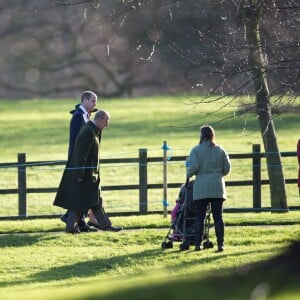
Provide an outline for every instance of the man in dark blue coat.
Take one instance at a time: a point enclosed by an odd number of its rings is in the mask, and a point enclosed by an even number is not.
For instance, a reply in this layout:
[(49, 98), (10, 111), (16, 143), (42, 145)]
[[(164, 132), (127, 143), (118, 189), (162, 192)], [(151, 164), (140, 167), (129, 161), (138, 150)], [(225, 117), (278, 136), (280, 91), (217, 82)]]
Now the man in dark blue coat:
[[(73, 150), (76, 138), (80, 130), (89, 120), (92, 112), (96, 112), (97, 96), (94, 92), (90, 91), (84, 91), (81, 96), (81, 103), (76, 105), (74, 110), (70, 111), (72, 117), (70, 123), (69, 139), (68, 160), (69, 161), (71, 157)], [(78, 222), (78, 227), (81, 232), (85, 232), (94, 231), (98, 229), (104, 229), (97, 224), (97, 223), (92, 211), (90, 210), (88, 213), (90, 221), (86, 224), (85, 220), (86, 212), (82, 214)], [(62, 221), (66, 223), (68, 212), (61, 217)], [(103, 219), (109, 219), (103, 209)], [(95, 225), (91, 228), (88, 224)], [(111, 227), (112, 229), (115, 227)], [(96, 226), (96, 228), (93, 227)]]
[(62, 178), (61, 183), (54, 202), (54, 205), (68, 209), (68, 214), (66, 222), (66, 232), (73, 233), (79, 233), (80, 231), (78, 224), (80, 216), (89, 209), (91, 209), (100, 228), (106, 231), (118, 231), (123, 228), (117, 227), (113, 227), (108, 217), (103, 210), (102, 201), (100, 190), (99, 161), (99, 147), (101, 139), (101, 133), (104, 128), (108, 126), (110, 117), (109, 113), (104, 110), (99, 110), (95, 115), (93, 121), (88, 121), (80, 130), (76, 138), (75, 143)]
[(68, 158), (71, 156), (75, 142), (77, 136), (80, 130), (83, 126), (85, 124), (89, 121), (91, 113), (97, 111), (96, 107), (97, 101), (97, 96), (94, 92), (88, 91), (84, 91), (81, 97), (81, 103), (76, 105), (74, 110), (71, 111), (72, 117), (70, 123), (69, 141)]
[[(72, 115), (71, 122), (70, 120), (69, 137), (68, 160), (70, 159), (74, 146), (76, 138), (80, 130), (89, 120), (92, 112), (97, 111), (96, 107), (97, 101), (97, 96), (94, 92), (90, 91), (84, 91), (81, 96), (81, 103), (76, 105), (74, 110), (70, 111)], [(87, 225), (85, 221), (85, 217), (87, 212), (82, 214), (78, 223), (79, 231), (83, 232), (95, 231)], [(62, 222), (66, 222), (68, 214), (68, 212), (61, 217)]]

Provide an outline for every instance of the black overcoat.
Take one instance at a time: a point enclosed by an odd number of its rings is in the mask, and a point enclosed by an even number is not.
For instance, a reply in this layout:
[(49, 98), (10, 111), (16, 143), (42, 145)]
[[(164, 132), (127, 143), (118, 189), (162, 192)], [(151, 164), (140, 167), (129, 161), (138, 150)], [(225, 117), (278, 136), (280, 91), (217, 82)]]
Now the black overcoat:
[[(76, 139), (73, 151), (71, 156), (64, 171), (57, 193), (53, 204), (57, 206), (77, 212), (85, 213), (89, 209), (95, 207), (99, 202), (100, 191), (99, 189), (100, 185), (99, 168), (99, 148), (101, 137), (101, 132), (92, 121), (88, 121), (81, 129)], [(78, 182), (77, 178), (82, 178), (83, 182)]]

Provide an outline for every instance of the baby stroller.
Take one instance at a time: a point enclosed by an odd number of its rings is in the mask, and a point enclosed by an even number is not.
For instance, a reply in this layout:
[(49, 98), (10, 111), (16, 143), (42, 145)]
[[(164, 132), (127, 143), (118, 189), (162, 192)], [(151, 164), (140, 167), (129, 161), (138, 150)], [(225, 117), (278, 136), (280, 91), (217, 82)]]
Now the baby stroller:
[[(186, 250), (190, 249), (188, 248), (195, 243), (195, 217), (193, 197), (193, 185), (194, 181), (187, 181), (185, 184), (181, 186), (178, 198), (176, 201), (176, 205), (171, 213), (172, 219), (172, 223), (170, 228), (164, 240), (161, 245), (161, 249), (173, 248), (173, 242), (182, 242), (179, 246), (180, 251)], [(207, 208), (203, 237), (203, 248), (213, 248), (213, 243), (209, 239), (210, 215), (211, 209), (209, 204)]]

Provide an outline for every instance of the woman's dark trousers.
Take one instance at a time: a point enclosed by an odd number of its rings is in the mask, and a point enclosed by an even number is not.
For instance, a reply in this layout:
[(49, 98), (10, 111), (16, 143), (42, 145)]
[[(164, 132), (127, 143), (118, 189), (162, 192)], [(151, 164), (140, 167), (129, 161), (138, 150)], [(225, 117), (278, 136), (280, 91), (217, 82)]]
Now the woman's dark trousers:
[(207, 207), (210, 202), (211, 204), (211, 211), (213, 216), (218, 247), (223, 247), (224, 241), (224, 224), (222, 215), (223, 209), (223, 199), (214, 198), (210, 199), (200, 199), (194, 201), (195, 205), (195, 212), (196, 216), (195, 221), (195, 247), (200, 246), (203, 238), (203, 234), (205, 223), (205, 219), (207, 211)]

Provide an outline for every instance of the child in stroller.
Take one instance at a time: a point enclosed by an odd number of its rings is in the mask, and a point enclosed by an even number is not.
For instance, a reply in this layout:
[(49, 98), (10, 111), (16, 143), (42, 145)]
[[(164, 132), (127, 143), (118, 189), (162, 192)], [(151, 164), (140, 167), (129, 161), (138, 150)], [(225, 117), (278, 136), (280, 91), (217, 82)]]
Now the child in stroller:
[[(183, 235), (183, 219), (185, 211), (184, 212), (185, 206), (185, 205), (189, 204), (190, 205), (192, 199), (187, 199), (186, 203), (185, 200), (185, 196), (186, 190), (191, 188), (192, 186), (191, 184), (187, 185), (183, 184), (180, 188), (180, 190), (174, 207), (171, 212), (171, 221), (172, 227), (171, 225), (172, 233), (171, 230), (168, 234), (168, 239), (172, 241), (182, 241)], [(186, 216), (187, 218), (188, 216), (192, 218), (194, 217), (193, 208), (189, 206), (188, 213)], [(190, 193), (187, 193), (187, 196), (190, 196)]]
[[(162, 249), (173, 248), (173, 241), (182, 242), (180, 245), (180, 250), (188, 250), (190, 245), (195, 243), (195, 234), (194, 229), (195, 217), (193, 197), (193, 181), (188, 181), (181, 186), (175, 205), (171, 212), (171, 226), (168, 232), (164, 241), (161, 245)], [(212, 242), (209, 241), (209, 234), (210, 212), (210, 205), (207, 209), (207, 216), (206, 214), (204, 233), (203, 240), (205, 240), (203, 243), (203, 248), (212, 248), (213, 246)]]

